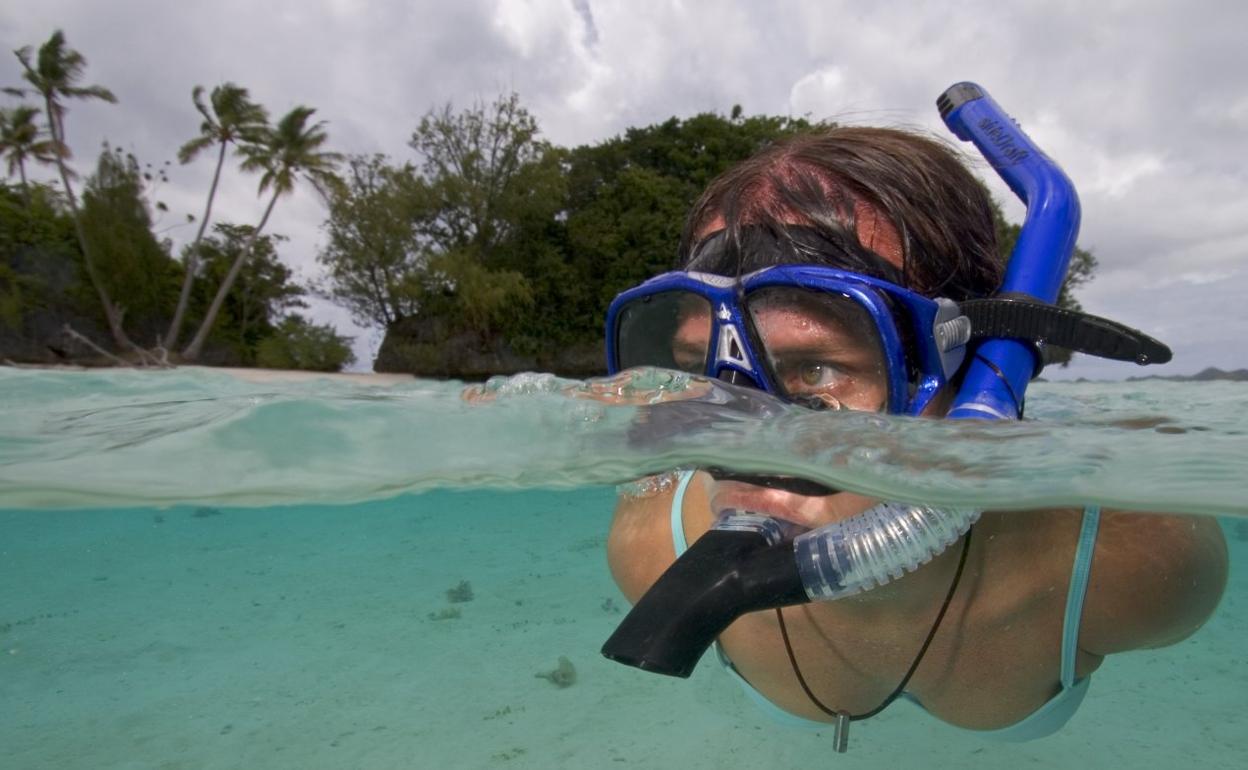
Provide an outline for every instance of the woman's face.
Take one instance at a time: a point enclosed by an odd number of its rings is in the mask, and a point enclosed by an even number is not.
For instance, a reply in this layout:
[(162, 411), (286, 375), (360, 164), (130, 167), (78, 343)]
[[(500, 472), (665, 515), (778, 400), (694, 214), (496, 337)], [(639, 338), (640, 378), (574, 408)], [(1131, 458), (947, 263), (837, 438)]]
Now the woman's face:
[[(882, 412), (888, 397), (885, 359), (875, 324), (861, 307), (842, 298), (821, 296), (813, 291), (752, 295), (747, 301), (755, 332), (765, 351), (775, 384), (791, 400), (815, 399), (827, 407)], [(874, 505), (879, 501), (850, 492), (811, 496), (734, 481), (715, 481), (711, 488), (711, 505), (716, 516), (726, 509), (749, 510), (812, 528), (849, 518)], [(708, 309), (702, 306), (680, 319), (673, 349), (677, 360), (692, 363), (695, 371), (708, 349), (711, 323)], [(860, 241), (897, 266), (901, 264), (900, 238), (887, 219), (864, 207), (857, 214)], [(717, 218), (703, 228), (700, 238), (724, 227), (723, 219)]]
[[(781, 304), (779, 295), (749, 305), (754, 328), (764, 347), (775, 384), (791, 400), (817, 401), (826, 408), (882, 411), (887, 401), (887, 378), (883, 356), (873, 324), (866, 332), (842, 306), (828, 308), (813, 297)], [(861, 513), (877, 501), (848, 492), (815, 497), (733, 481), (714, 481), (711, 490), (711, 504), (716, 515), (727, 509), (748, 510), (814, 528)], [(711, 321), (709, 308), (701, 304), (681, 316), (673, 344), (673, 356), (682, 369), (701, 372), (710, 345)]]

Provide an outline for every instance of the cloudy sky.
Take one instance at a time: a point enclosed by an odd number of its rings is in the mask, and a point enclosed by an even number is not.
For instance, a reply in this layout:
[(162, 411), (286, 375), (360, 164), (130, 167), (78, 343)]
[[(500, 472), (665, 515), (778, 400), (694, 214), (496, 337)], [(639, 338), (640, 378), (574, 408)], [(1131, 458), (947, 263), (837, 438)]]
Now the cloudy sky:
[[(1101, 2), (910, 2), (681, 0), (211, 0), (9, 0), (0, 11), (0, 44), (4, 51), (41, 43), (58, 27), (89, 61), (87, 82), (107, 85), (121, 103), (74, 105), (68, 119), (69, 137), (84, 171), (105, 138), (150, 162), (168, 161), (199, 125), (189, 97), (193, 86), (236, 81), (277, 116), (299, 103), (316, 107), (338, 151), (410, 156), (406, 142), (421, 114), (448, 102), (461, 106), (514, 89), (538, 119), (547, 138), (561, 144), (595, 142), (634, 126), (742, 105), (748, 114), (804, 115), (850, 123), (916, 126), (944, 133), (933, 100), (954, 81), (973, 80), (986, 87), (1076, 182), (1084, 207), (1080, 243), (1101, 261), (1097, 277), (1080, 295), (1086, 309), (1145, 329), (1173, 346), (1176, 359), (1156, 373), (1191, 373), (1207, 366), (1248, 367), (1248, 56), (1248, 3), (1108, 0)], [(291, 236), (281, 255), (306, 279), (314, 279), (323, 210), (309, 193), (279, 202), (270, 229)], [(212, 162), (172, 168), (170, 183), (155, 192), (172, 210), (163, 224), (176, 242), (193, 236), (192, 228), (175, 226), (185, 213), (200, 213)], [(214, 217), (253, 223), (261, 213), (254, 179), (228, 172)], [(344, 311), (318, 302), (315, 315), (358, 337), (357, 348), (366, 362), (380, 335), (352, 326)], [(1081, 359), (1061, 376), (1116, 378), (1142, 373), (1135, 366)], [(13, 85), (20, 79), (16, 58), (0, 54), (0, 84)], [(1002, 200), (1009, 194), (994, 178), (988, 180)], [(1023, 211), (1012, 199), (1006, 209), (1017, 220)]]

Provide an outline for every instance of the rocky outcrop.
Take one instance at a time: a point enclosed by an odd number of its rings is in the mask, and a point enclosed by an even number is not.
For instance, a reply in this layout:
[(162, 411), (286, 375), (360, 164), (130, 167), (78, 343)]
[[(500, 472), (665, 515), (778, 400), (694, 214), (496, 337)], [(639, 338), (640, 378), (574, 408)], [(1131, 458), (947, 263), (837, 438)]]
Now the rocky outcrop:
[(604, 350), (601, 344), (586, 344), (531, 353), (518, 352), (502, 337), (478, 332), (451, 329), (444, 320), (436, 318), (425, 319), (407, 318), (393, 325), (387, 330), (373, 367), (376, 372), (405, 373), (428, 378), (452, 378), (472, 381), (483, 380), (495, 375), (508, 375), (526, 371), (551, 372), (561, 377), (580, 378), (605, 374)]

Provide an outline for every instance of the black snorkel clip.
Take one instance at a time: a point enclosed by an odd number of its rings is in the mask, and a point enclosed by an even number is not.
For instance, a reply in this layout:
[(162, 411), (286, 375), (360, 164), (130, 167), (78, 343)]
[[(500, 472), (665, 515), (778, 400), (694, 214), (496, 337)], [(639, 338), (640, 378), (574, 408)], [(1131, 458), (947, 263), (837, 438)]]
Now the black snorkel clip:
[(601, 649), (604, 657), (651, 672), (687, 679), (702, 656), (724, 629), (744, 613), (810, 602), (794, 557), (793, 547), (777, 521), (764, 516), (737, 516), (733, 529), (712, 529), (696, 540), (684, 554), (674, 562), (636, 604)]

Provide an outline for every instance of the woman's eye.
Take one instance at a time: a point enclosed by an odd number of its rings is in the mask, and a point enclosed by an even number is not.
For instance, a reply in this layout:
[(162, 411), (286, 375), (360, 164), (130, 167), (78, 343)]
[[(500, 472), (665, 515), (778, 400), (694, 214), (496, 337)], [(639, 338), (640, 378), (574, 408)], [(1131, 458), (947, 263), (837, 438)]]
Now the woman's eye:
[(841, 373), (837, 368), (826, 363), (812, 362), (800, 365), (797, 373), (802, 385), (808, 388), (819, 388), (831, 385)]

